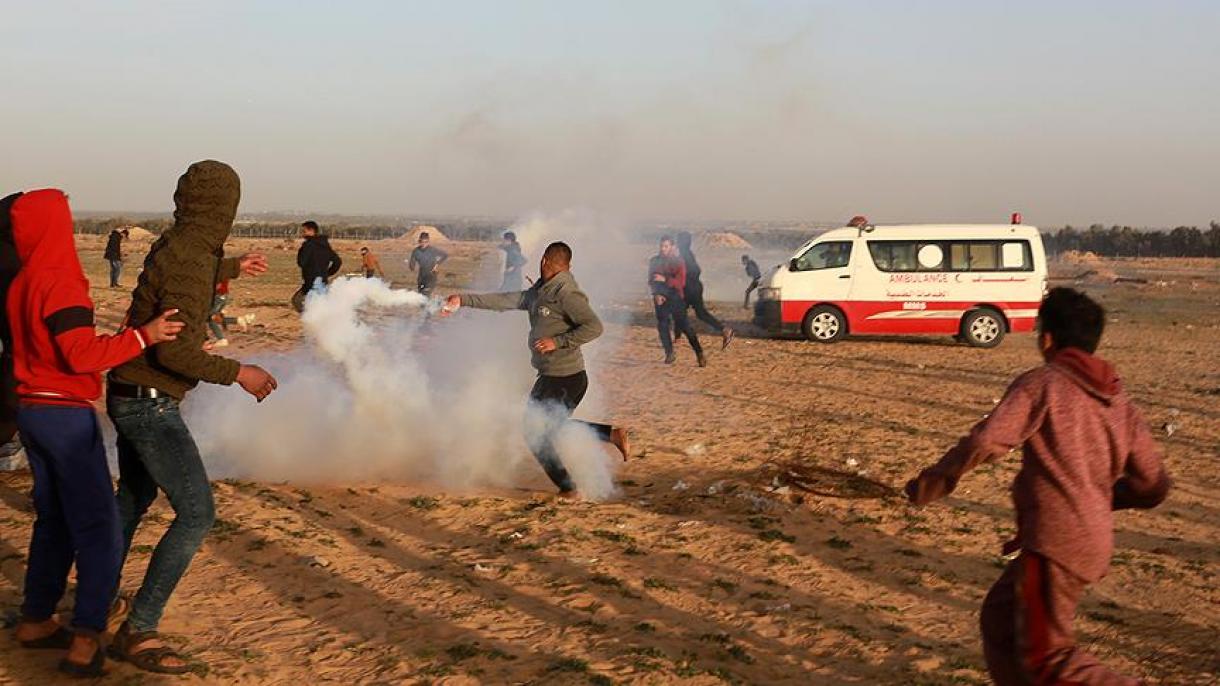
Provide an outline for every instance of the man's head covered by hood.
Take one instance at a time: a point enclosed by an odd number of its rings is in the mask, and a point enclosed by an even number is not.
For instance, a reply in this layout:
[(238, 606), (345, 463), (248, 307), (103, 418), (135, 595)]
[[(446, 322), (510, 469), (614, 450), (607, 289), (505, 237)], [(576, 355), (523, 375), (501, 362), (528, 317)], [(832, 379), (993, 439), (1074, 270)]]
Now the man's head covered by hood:
[(192, 243), (200, 243), (210, 252), (219, 251), (228, 237), (235, 219), (240, 198), (240, 180), (236, 172), (227, 164), (212, 159), (192, 163), (178, 181), (174, 197), (175, 206), (173, 227), (165, 233), (170, 234), (175, 242), (181, 237)]

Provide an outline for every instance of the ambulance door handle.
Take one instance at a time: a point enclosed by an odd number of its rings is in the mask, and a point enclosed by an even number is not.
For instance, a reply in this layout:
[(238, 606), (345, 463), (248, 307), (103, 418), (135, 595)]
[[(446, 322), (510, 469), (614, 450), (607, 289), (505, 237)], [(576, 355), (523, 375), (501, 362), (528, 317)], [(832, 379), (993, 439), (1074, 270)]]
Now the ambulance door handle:
[(850, 277), (850, 275), (841, 275), (837, 278), (844, 279), (849, 279)]

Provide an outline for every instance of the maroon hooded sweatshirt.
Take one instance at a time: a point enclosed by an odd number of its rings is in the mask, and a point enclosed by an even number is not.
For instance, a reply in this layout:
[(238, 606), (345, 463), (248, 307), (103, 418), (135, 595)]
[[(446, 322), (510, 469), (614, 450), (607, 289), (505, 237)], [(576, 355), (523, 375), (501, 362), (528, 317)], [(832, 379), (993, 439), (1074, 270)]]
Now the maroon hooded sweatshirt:
[(94, 328), (94, 313), (87, 280), (82, 270), (74, 245), (72, 218), (66, 196), (60, 190), (48, 189), (24, 193), (11, 207), (13, 239), (22, 265), (7, 295), (7, 311), (13, 339), (14, 372), (18, 383), (17, 392), (22, 403), (70, 405), (89, 407), (102, 393), (100, 372), (140, 355), (148, 338), (138, 329), (127, 329), (116, 335), (97, 335)]
[(1005, 553), (1022, 548), (1050, 558), (1087, 583), (1100, 579), (1108, 569), (1113, 547), (1113, 509), (1154, 507), (1166, 497), (1170, 484), (1161, 455), (1140, 412), (1127, 397), (1112, 365), (1075, 347), (1057, 352), (1048, 364), (1025, 373), (1012, 384), (997, 407), (938, 462), (909, 483), (906, 490), (914, 504), (923, 505), (952, 493), (962, 475), (979, 465), (997, 459), (1020, 445), (1023, 449), (1021, 468), (1011, 488), (1019, 526), (1015, 539), (1004, 546)]

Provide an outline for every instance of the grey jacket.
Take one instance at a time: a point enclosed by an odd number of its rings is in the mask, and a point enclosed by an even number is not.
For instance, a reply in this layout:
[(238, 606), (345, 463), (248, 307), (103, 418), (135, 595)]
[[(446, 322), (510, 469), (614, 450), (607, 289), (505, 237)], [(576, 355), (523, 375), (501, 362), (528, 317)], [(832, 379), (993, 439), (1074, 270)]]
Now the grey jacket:
[[(594, 340), (603, 333), (604, 328), (572, 274), (565, 271), (524, 291), (487, 294), (461, 294), (461, 304), (472, 308), (502, 311), (520, 309), (528, 312), (530, 322), (529, 343), (532, 365), (540, 375), (558, 377), (572, 375), (584, 371), (584, 361), (579, 347)], [(545, 355), (538, 354), (533, 348), (534, 342), (547, 337), (555, 339), (557, 350)]]

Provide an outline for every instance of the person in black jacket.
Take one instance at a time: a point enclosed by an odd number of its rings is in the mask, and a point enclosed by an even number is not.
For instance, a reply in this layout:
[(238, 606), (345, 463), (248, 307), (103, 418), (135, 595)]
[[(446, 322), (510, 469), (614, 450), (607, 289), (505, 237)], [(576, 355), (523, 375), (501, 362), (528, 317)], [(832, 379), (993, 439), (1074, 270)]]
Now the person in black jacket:
[(329, 279), (339, 271), (342, 261), (330, 245), (327, 236), (319, 234), (319, 228), (316, 222), (309, 220), (301, 225), (304, 240), (298, 251), (297, 261), (302, 277), (302, 285), (292, 298), (294, 308), (299, 312), (303, 311), (305, 295), (317, 286), (324, 289)]
[(746, 290), (743, 305), (745, 309), (749, 309), (749, 302), (751, 294), (759, 286), (762, 274), (758, 265), (754, 260), (747, 255), (742, 255), (741, 260), (747, 275), (751, 281)]
[(708, 309), (704, 301), (704, 289), (701, 279), (701, 268), (696, 259), (691, 247), (692, 238), (690, 233), (686, 231), (677, 233), (677, 246), (680, 254), (686, 265), (686, 280), (683, 294), (686, 306), (693, 309), (697, 319), (707, 324), (722, 334), (722, 349), (728, 348), (734, 336), (734, 331), (715, 317)]
[(108, 238), (104, 253), (104, 258), (108, 261), (110, 268), (110, 288), (119, 288), (119, 280), (122, 268), (122, 255), (121, 244), (123, 240), (130, 236), (127, 228), (112, 230)]

